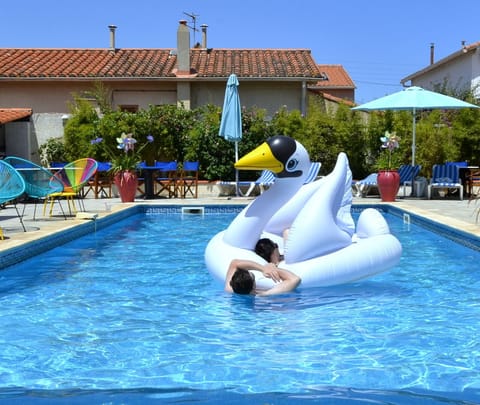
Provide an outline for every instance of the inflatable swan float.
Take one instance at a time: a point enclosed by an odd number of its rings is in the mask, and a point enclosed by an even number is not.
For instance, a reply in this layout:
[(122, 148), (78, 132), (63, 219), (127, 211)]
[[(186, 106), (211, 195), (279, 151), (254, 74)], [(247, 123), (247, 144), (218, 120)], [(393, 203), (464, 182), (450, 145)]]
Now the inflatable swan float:
[[(264, 259), (254, 253), (254, 248), (259, 238), (267, 237), (275, 241), (283, 251), (284, 259), (278, 266), (296, 273), (302, 280), (301, 287), (312, 287), (329, 286), (357, 281), (387, 270), (399, 262), (402, 250), (400, 242), (390, 233), (388, 225), (383, 217), (376, 209), (366, 209), (360, 214), (356, 228), (351, 213), (351, 173), (346, 155), (340, 152), (334, 170), (328, 176), (304, 186), (304, 181), (311, 163), (307, 152), (303, 146), (293, 139), (285, 136), (274, 136), (235, 163), (236, 169), (251, 170), (270, 169), (277, 177), (273, 185), (244, 208), (226, 229), (213, 237), (208, 244), (205, 253), (206, 266), (211, 274), (223, 283), (230, 263), (234, 259), (245, 259), (264, 264)], [(255, 271), (256, 284), (262, 288), (271, 288), (274, 281)], [(282, 233), (289, 227), (288, 239), (283, 243)]]

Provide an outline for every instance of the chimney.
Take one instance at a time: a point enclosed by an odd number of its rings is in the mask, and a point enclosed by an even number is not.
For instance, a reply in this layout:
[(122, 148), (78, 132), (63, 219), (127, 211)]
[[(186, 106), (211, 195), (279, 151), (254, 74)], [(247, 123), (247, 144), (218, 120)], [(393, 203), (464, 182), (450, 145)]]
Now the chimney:
[(434, 64), (434, 43), (431, 43), (430, 46), (430, 63), (431, 65)]
[(110, 50), (114, 52), (115, 52), (116, 48), (115, 43), (115, 31), (117, 27), (118, 26), (113, 25), (109, 25), (108, 27), (110, 30)]
[(207, 31), (208, 25), (204, 24), (201, 25), (202, 33), (202, 48), (205, 49), (207, 48)]
[(177, 32), (177, 74), (190, 74), (190, 32), (186, 20), (179, 20), (179, 26)]

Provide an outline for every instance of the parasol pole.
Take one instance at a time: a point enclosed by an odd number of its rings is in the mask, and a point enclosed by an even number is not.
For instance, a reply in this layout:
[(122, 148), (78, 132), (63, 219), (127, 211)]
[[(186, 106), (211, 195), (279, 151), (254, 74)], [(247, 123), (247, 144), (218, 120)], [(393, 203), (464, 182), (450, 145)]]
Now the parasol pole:
[[(413, 127), (412, 136), (412, 168), (415, 166), (415, 161), (416, 141), (416, 118), (415, 120), (416, 114), (416, 109), (417, 108), (413, 107), (413, 116), (412, 123)], [(413, 176), (413, 171), (412, 169), (411, 189), (411, 197), (415, 197), (415, 186), (414, 182), (415, 180)]]
[(416, 141), (416, 122), (415, 118), (416, 114), (416, 110), (414, 106), (413, 108), (413, 127), (412, 146), (412, 166), (415, 166), (415, 159)]
[[(235, 179), (236, 195), (238, 198), (239, 194), (239, 174), (238, 169), (235, 168)], [(236, 141), (234, 142), (235, 148), (235, 163), (238, 162), (238, 141)]]

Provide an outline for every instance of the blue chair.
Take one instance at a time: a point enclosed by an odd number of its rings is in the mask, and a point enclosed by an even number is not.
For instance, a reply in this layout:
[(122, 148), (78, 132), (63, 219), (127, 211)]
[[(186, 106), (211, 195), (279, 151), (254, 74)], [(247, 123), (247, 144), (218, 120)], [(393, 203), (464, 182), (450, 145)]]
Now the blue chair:
[(421, 165), (414, 165), (416, 166), (408, 165), (401, 165), (398, 171), (400, 178), (400, 187), (404, 186), (403, 187), (403, 197), (406, 197), (406, 187), (408, 186), (413, 187), (413, 183), (415, 179), (418, 175), (421, 169)]
[(468, 162), (466, 161), (448, 162), (448, 161), (444, 164), (448, 165), (452, 165), (462, 167), (466, 167), (468, 166)]
[[(25, 182), (25, 192), (29, 198), (33, 199), (35, 204), (33, 218), (35, 221), (36, 215), (36, 208), (38, 200), (45, 200), (50, 194), (64, 191), (62, 182), (55, 177), (49, 170), (31, 161), (15, 156), (8, 156), (3, 160), (16, 169), (23, 178)], [(66, 218), (63, 208), (60, 204), (62, 212)], [(25, 210), (25, 204), (23, 213), (22, 211), (22, 217)]]
[(82, 197), (84, 198), (92, 191), (95, 199), (102, 198), (111, 198), (112, 194), (113, 176), (110, 171), (112, 164), (109, 162), (98, 162), (97, 170), (93, 176), (89, 180), (82, 191)]
[[(22, 217), (19, 212), (16, 205), (16, 199), (23, 195), (25, 193), (26, 185), (24, 179), (17, 170), (8, 163), (3, 160), (0, 160), (0, 204), (2, 206), (8, 202), (12, 202), (23, 229), (26, 232)], [(3, 240), (3, 231), (0, 234)]]
[(447, 192), (453, 189), (454, 191), (458, 190), (459, 194), (460, 200), (463, 200), (463, 186), (459, 179), (459, 166), (455, 164), (438, 164), (433, 166), (432, 173), (432, 177), (429, 185), (428, 186), (428, 199), (432, 199), (432, 191), (436, 189), (440, 189), (439, 195), (444, 198)]
[(199, 161), (185, 161), (182, 166), (182, 170), (181, 170), (177, 180), (177, 195), (182, 198), (186, 198), (189, 194), (196, 199), (198, 196), (198, 187), (199, 165)]
[(156, 170), (154, 178), (155, 195), (160, 197), (163, 192), (166, 192), (166, 197), (171, 198), (177, 196), (177, 161), (172, 161), (162, 162), (156, 161), (155, 164)]
[(50, 162), (50, 164), (49, 168), (56, 170), (58, 170), (64, 167), (69, 162)]

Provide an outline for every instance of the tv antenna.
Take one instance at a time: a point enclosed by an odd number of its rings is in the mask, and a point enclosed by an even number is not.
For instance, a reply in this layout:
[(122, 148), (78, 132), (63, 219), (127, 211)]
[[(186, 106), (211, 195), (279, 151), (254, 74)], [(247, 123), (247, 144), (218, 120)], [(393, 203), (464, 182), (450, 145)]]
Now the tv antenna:
[(196, 27), (197, 21), (197, 17), (199, 17), (199, 15), (195, 14), (192, 11), (191, 13), (183, 12), (183, 14), (184, 14), (191, 18), (191, 23), (193, 26), (188, 25), (186, 26), (193, 30), (193, 42), (195, 46), (196, 42), (195, 33), (199, 31)]

